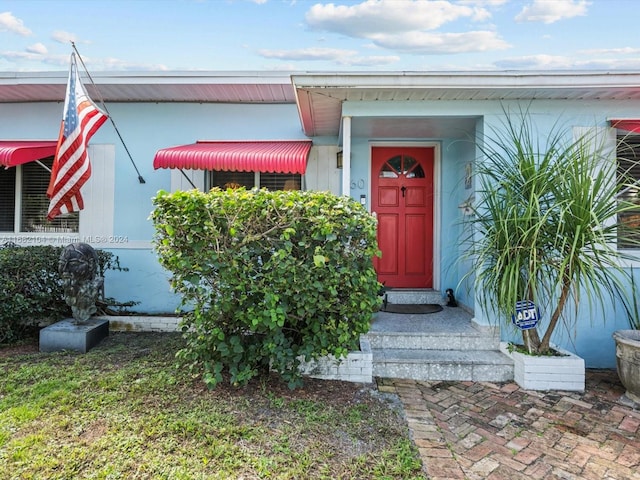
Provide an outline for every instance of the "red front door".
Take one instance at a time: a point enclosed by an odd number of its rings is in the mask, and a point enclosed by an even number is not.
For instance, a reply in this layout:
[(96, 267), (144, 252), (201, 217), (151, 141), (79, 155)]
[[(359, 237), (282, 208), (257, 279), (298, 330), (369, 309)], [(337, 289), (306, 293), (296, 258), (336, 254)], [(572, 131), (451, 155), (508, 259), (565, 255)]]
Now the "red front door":
[(379, 279), (386, 287), (405, 288), (431, 288), (433, 284), (433, 189), (434, 147), (373, 147), (372, 152), (372, 210), (378, 217), (378, 241), (382, 256), (374, 261)]

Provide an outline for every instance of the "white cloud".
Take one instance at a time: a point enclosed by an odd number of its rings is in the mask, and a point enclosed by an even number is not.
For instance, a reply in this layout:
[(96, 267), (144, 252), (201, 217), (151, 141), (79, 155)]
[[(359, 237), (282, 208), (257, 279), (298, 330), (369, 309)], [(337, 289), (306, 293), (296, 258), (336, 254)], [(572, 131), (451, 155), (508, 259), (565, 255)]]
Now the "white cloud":
[(476, 13), (473, 18), (473, 19), (477, 21), (481, 21), (486, 20), (492, 16), (491, 11), (486, 7), (493, 8), (502, 7), (500, 6), (507, 4), (509, 0), (459, 0), (458, 3), (462, 5), (469, 5), (475, 8)]
[(468, 4), (482, 7), (486, 6), (490, 6), (494, 7), (499, 6), (506, 4), (510, 0), (460, 0), (459, 3), (462, 4)]
[(4, 51), (0, 53), (0, 58), (4, 59), (11, 62), (20, 61), (32, 61), (47, 65), (62, 66), (68, 66), (68, 55), (44, 55), (41, 53), (30, 51), (17, 52), (15, 51)]
[[(39, 66), (37, 70), (41, 70), (40, 65), (49, 65), (69, 69), (69, 54), (49, 54), (46, 48), (40, 44), (35, 44), (23, 52), (11, 51), (0, 51), (0, 58), (10, 62), (37, 62)], [(161, 64), (152, 64), (131, 62), (122, 60), (115, 58), (92, 58), (83, 56), (82, 58), (89, 71), (168, 71), (168, 66)], [(26, 70), (23, 66), (20, 70)]]
[(571, 56), (537, 55), (505, 59), (495, 62), (495, 66), (502, 69), (537, 70), (564, 70), (568, 69), (577, 70), (624, 70), (622, 69), (635, 70), (640, 68), (640, 58), (623, 59), (601, 58), (594, 58), (582, 59)]
[(77, 37), (75, 34), (64, 31), (58, 30), (52, 33), (51, 38), (55, 41), (61, 43), (68, 44), (72, 42), (77, 42)]
[(400, 59), (396, 56), (357, 56), (358, 51), (352, 50), (321, 48), (306, 48), (308, 49), (284, 50), (259, 50), (258, 53), (265, 58), (277, 59), (287, 61), (329, 61), (340, 65), (353, 66), (380, 66), (387, 65), (398, 62)]
[(541, 22), (548, 24), (556, 22), (563, 19), (586, 15), (590, 2), (586, 0), (535, 0), (530, 5), (526, 5), (522, 10), (514, 19), (519, 22)]
[(628, 47), (621, 47), (619, 48), (608, 48), (592, 49), (582, 50), (581, 52), (582, 54), (593, 55), (627, 55), (640, 54), (640, 48)]
[(89, 71), (93, 70), (108, 71), (165, 71), (169, 70), (167, 66), (163, 64), (152, 64), (127, 61), (112, 57), (104, 58), (89, 58), (82, 56), (83, 60)]
[(391, 36), (381, 35), (371, 39), (377, 46), (398, 51), (417, 54), (443, 54), (490, 51), (507, 49), (511, 46), (499, 37), (495, 32), (487, 31), (472, 31), (461, 33), (441, 33), (409, 32), (405, 34)]
[(7, 31), (19, 34), (19, 35), (26, 36), (31, 35), (31, 30), (24, 26), (23, 21), (17, 18), (10, 12), (2, 12), (0, 15), (0, 31)]
[(284, 50), (267, 50), (265, 49), (257, 51), (260, 55), (266, 58), (274, 58), (284, 60), (336, 60), (345, 56), (352, 56), (357, 54), (357, 51), (351, 50), (334, 49), (326, 48), (304, 48), (306, 49)]
[(373, 35), (383, 33), (399, 33), (416, 30), (434, 30), (445, 24), (462, 18), (485, 19), (489, 15), (487, 11), (479, 7), (474, 8), (441, 0), (366, 0), (359, 4), (348, 6), (330, 3), (313, 5), (305, 16), (307, 24), (313, 29), (330, 31), (358, 38), (369, 38)]
[(400, 57), (392, 55), (387, 56), (358, 56), (348, 57), (344, 58), (337, 62), (342, 65), (348, 66), (369, 67), (380, 67), (396, 63), (400, 61)]
[(536, 55), (508, 58), (495, 62), (496, 66), (506, 69), (540, 69), (549, 70), (571, 68), (572, 61), (570, 57), (539, 54), (541, 55)]
[(501, 50), (511, 47), (496, 33), (490, 30), (459, 32), (434, 32), (439, 28), (458, 20), (475, 21), (484, 21), (491, 17), (491, 12), (484, 6), (498, 6), (504, 4), (506, 0), (470, 0), (456, 3), (444, 0), (366, 0), (355, 5), (316, 4), (307, 11), (306, 22), (313, 29), (336, 33), (354, 38), (368, 39), (378, 48), (417, 54), (445, 54)]
[(27, 52), (39, 55), (45, 55), (49, 52), (47, 48), (44, 44), (40, 43), (36, 43), (26, 48)]

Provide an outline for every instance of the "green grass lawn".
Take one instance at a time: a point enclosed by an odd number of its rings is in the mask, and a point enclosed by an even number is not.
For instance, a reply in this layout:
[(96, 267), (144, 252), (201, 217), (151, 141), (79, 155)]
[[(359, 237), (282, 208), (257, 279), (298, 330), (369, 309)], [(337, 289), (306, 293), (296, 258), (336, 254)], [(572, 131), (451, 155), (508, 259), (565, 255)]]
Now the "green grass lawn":
[(113, 334), (88, 353), (38, 353), (33, 349), (0, 349), (0, 479), (400, 479), (423, 478), (417, 451), (409, 438), (406, 424), (395, 409), (371, 387), (347, 383), (307, 379), (303, 388), (291, 391), (275, 376), (255, 381), (245, 388), (236, 389), (225, 384), (208, 391), (199, 380), (176, 368), (175, 354), (183, 341), (177, 334), (121, 333)]

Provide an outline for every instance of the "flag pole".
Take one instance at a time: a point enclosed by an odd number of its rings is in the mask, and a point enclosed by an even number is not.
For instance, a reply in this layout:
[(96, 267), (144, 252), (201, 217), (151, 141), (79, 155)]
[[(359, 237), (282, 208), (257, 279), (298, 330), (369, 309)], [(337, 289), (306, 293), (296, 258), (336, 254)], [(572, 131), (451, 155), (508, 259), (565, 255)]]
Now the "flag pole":
[(135, 170), (138, 175), (138, 180), (141, 185), (146, 183), (144, 179), (141, 175), (130, 153), (128, 148), (125, 143), (105, 103), (99, 90), (93, 80), (90, 74), (85, 65), (83, 60), (76, 47), (74, 42), (71, 40), (71, 44), (79, 59), (82, 65), (84, 70), (95, 89), (99, 97), (101, 103), (104, 110), (107, 114), (122, 144)]

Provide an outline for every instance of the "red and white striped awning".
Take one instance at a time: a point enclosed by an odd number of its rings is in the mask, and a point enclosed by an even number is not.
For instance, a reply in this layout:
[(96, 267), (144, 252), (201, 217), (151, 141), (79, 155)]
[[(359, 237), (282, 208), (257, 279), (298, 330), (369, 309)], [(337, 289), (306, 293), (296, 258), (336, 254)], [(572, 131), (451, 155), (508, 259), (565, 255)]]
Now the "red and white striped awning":
[(611, 126), (618, 129), (630, 132), (636, 133), (640, 133), (640, 119), (610, 119), (609, 121)]
[(312, 142), (309, 140), (299, 141), (206, 141), (158, 150), (155, 155), (153, 164), (155, 169), (162, 168), (195, 169), (223, 171), (255, 171), (264, 172), (305, 174), (307, 161)]
[(57, 145), (57, 141), (40, 141), (19, 140), (15, 141), (0, 141), (0, 166), (7, 167), (12, 167), (26, 163), (55, 155)]

